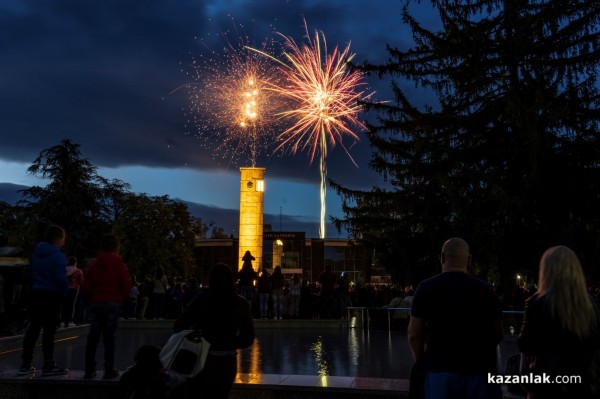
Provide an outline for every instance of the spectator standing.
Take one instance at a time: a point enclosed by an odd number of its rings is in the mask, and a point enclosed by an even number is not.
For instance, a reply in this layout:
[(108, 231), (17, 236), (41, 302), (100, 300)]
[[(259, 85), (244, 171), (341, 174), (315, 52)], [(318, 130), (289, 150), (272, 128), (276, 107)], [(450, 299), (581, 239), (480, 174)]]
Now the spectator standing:
[(460, 238), (451, 238), (444, 243), (441, 254), (442, 273), (420, 283), (415, 292), (408, 331), (409, 344), (417, 362), (423, 361), (426, 370), (424, 390), (425, 398), (498, 399), (502, 397), (500, 384), (488, 384), (487, 373), (496, 374), (496, 347), (502, 339), (501, 319), (502, 315), (501, 306), (490, 285), (467, 274), (467, 268), (471, 261), (468, 243)]
[(153, 317), (156, 319), (164, 319), (165, 313), (166, 293), (169, 287), (169, 282), (163, 267), (158, 267), (158, 268), (153, 280), (153, 288), (151, 302), (152, 303)]
[(308, 287), (309, 293), (309, 299), (310, 319), (320, 319), (321, 309), (321, 302), (320, 289), (315, 282), (311, 282)]
[(318, 279), (321, 289), (321, 314), (322, 318), (332, 318), (333, 314), (335, 299), (335, 290), (336, 278), (334, 274), (331, 269), (331, 264), (327, 264), (324, 271), (320, 274)]
[(300, 311), (300, 318), (304, 319), (308, 319), (312, 318), (311, 299), (311, 290), (308, 283), (308, 279), (302, 279), (301, 283), (301, 287), (300, 308), (299, 313)]
[(69, 257), (68, 261), (67, 274), (69, 284), (69, 288), (62, 307), (61, 317), (65, 327), (75, 326), (74, 322), (75, 312), (78, 306), (80, 286), (83, 280), (83, 271), (77, 267), (77, 259), (74, 257)]
[(576, 398), (580, 399), (597, 398), (600, 391), (593, 392), (593, 383), (600, 389), (600, 374), (596, 374), (600, 365), (592, 363), (594, 355), (600, 348), (599, 309), (597, 301), (588, 294), (584, 274), (578, 257), (569, 247), (557, 246), (546, 250), (540, 261), (538, 291), (526, 301), (524, 318), (521, 333), (518, 340), (518, 345), (523, 354), (535, 357), (530, 370), (536, 375), (547, 374), (552, 382), (556, 376), (581, 376), (581, 382), (568, 384), (532, 384), (529, 397), (538, 399), (551, 398)]
[(387, 311), (391, 313), (391, 329), (399, 329), (403, 331), (407, 331), (408, 310), (399, 310), (395, 308), (410, 308), (411, 306), (406, 304), (405, 299), (402, 294), (401, 290), (397, 289), (393, 289), (392, 293), (393, 297), (388, 304), (383, 305), (383, 308), (392, 309)]
[(195, 296), (200, 292), (200, 288), (197, 279), (193, 277), (189, 281), (187, 287), (183, 289), (183, 293), (181, 301), (182, 305), (182, 309), (185, 309)]
[(118, 324), (118, 318), (122, 303), (127, 299), (131, 289), (131, 278), (122, 257), (118, 254), (119, 246), (119, 239), (113, 235), (104, 235), (101, 240), (100, 249), (95, 261), (89, 268), (83, 282), (82, 289), (90, 304), (88, 311), (90, 322), (85, 351), (85, 372), (84, 379), (90, 379), (96, 377), (96, 350), (101, 337), (103, 338), (104, 350), (104, 379), (112, 379), (119, 376), (119, 371), (115, 369), (115, 354), (116, 344), (115, 335)]
[(257, 288), (259, 303), (259, 315), (260, 319), (266, 319), (268, 312), (268, 304), (270, 293), (270, 276), (267, 270), (263, 268), (262, 272), (258, 280), (257, 284)]
[(139, 285), (138, 289), (139, 293), (138, 299), (137, 320), (143, 320), (145, 319), (151, 296), (152, 296), (153, 288), (152, 280), (148, 277), (146, 277), (143, 282)]
[(288, 313), (291, 318), (299, 318), (301, 292), (302, 284), (298, 274), (293, 274), (292, 278), (289, 281), (289, 309)]
[(131, 289), (127, 298), (124, 304), (124, 310), (123, 314), (125, 319), (135, 319), (137, 312), (137, 305), (139, 297), (139, 284), (137, 281), (137, 277), (133, 274), (131, 282)]
[(240, 294), (248, 300), (251, 305), (254, 301), (255, 289), (254, 284), (258, 279), (258, 275), (252, 266), (252, 262), (256, 258), (247, 250), (242, 258), (243, 262), (242, 267), (237, 274), (237, 278), (239, 282)]
[(23, 340), (22, 364), (19, 370), (19, 375), (26, 375), (35, 373), (36, 369), (32, 364), (33, 355), (35, 344), (43, 329), (42, 348), (44, 363), (42, 371), (43, 375), (53, 375), (66, 374), (69, 370), (56, 366), (54, 359), (54, 338), (63, 300), (69, 288), (67, 277), (67, 259), (60, 249), (65, 245), (66, 233), (62, 227), (55, 225), (50, 225), (46, 232), (44, 241), (39, 242), (36, 246), (29, 265), (28, 280), (30, 288), (30, 299), (28, 307), (29, 319), (29, 324)]
[(281, 271), (281, 266), (277, 265), (274, 270), (270, 277), (270, 284), (271, 294), (273, 305), (273, 319), (282, 319), (283, 311), (283, 299), (284, 277)]
[(340, 311), (340, 315), (342, 319), (347, 319), (348, 315), (348, 311), (347, 309), (350, 304), (350, 281), (346, 273), (342, 273), (337, 283), (337, 291), (339, 299)]
[(174, 281), (172, 286), (169, 289), (167, 294), (168, 302), (167, 310), (168, 309), (167, 315), (169, 318), (175, 319), (179, 317), (183, 309), (182, 304), (182, 299), (184, 292), (183, 293), (182, 283), (178, 281)]
[(188, 380), (188, 389), (189, 397), (195, 395), (213, 399), (227, 399), (237, 372), (237, 363), (236, 350), (250, 346), (254, 342), (255, 335), (252, 316), (249, 303), (244, 297), (237, 295), (233, 273), (229, 266), (224, 264), (216, 264), (212, 271), (209, 280), (209, 287), (198, 294), (174, 324), (175, 333), (195, 325), (203, 331), (205, 339), (211, 344), (204, 368), (200, 374)]

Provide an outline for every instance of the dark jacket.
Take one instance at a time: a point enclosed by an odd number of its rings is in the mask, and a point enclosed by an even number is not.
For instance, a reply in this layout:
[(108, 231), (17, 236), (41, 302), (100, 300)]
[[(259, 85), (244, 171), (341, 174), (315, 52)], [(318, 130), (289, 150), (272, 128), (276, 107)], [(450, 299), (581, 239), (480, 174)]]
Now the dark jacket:
[[(561, 326), (560, 321), (553, 317), (544, 297), (536, 294), (529, 298), (525, 304), (525, 315), (521, 333), (518, 340), (519, 349), (526, 355), (534, 356), (533, 371), (536, 374), (546, 373), (552, 376), (563, 375), (563, 376), (578, 375), (582, 377), (582, 384), (571, 384), (549, 385), (545, 387), (541, 385), (535, 387), (536, 394), (540, 397), (545, 397), (537, 391), (547, 391), (553, 395), (560, 395), (560, 390), (567, 390), (564, 397), (588, 397), (584, 394), (590, 384), (590, 372), (594, 353), (599, 350), (600, 337), (598, 329), (590, 336), (585, 339), (581, 340)], [(598, 314), (598, 303), (594, 302)]]
[(175, 322), (174, 327), (175, 332), (196, 326), (203, 330), (205, 339), (211, 343), (210, 351), (232, 351), (250, 346), (254, 342), (255, 334), (253, 321), (248, 300), (238, 295), (226, 297), (214, 294), (208, 289), (198, 294)]
[(66, 256), (55, 246), (48, 242), (43, 241), (38, 243), (36, 246), (30, 262), (28, 277), (29, 283), (33, 291), (45, 291), (55, 293), (64, 296), (68, 291), (69, 285), (67, 275), (67, 268), (68, 264)]

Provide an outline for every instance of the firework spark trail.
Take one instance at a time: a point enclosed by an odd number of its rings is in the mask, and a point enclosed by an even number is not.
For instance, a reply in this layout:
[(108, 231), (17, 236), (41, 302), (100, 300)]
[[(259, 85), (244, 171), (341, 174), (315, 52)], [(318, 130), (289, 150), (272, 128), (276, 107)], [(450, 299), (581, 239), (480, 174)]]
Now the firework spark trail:
[[(237, 43), (229, 40), (226, 33), (219, 34), (226, 44), (221, 52), (211, 51), (200, 54), (191, 65), (195, 82), (187, 85), (190, 103), (189, 110), (191, 121), (196, 130), (196, 136), (208, 147), (212, 150), (213, 156), (229, 159), (230, 163), (246, 155), (254, 167), (257, 157), (274, 140), (274, 132), (278, 124), (274, 114), (279, 111), (276, 100), (265, 87), (276, 85), (279, 75), (275, 73), (272, 61), (248, 49), (248, 38), (237, 34), (236, 28)], [(267, 54), (270, 50), (270, 42), (264, 41), (262, 50)]]
[(311, 164), (318, 151), (320, 160), (320, 175), (321, 179), (320, 190), (321, 207), (320, 218), (320, 237), (325, 239), (326, 177), (327, 171), (326, 162), (328, 143), (332, 148), (337, 144), (341, 145), (354, 163), (342, 140), (346, 136), (359, 141), (358, 135), (349, 127), (367, 128), (356, 118), (361, 108), (358, 100), (368, 98), (374, 93), (368, 94), (360, 88), (366, 85), (363, 74), (359, 71), (350, 69), (349, 63), (356, 55), (350, 53), (350, 43), (341, 52), (336, 45), (331, 55), (328, 54), (326, 38), (322, 31), (316, 31), (311, 40), (306, 21), (304, 21), (307, 42), (299, 46), (291, 37), (278, 33), (284, 40), (284, 57), (290, 65), (280, 63), (280, 70), (284, 77), (285, 84), (271, 89), (296, 104), (292, 109), (280, 112), (279, 116), (293, 124), (278, 135), (279, 144), (277, 148), (293, 152), (308, 150)]

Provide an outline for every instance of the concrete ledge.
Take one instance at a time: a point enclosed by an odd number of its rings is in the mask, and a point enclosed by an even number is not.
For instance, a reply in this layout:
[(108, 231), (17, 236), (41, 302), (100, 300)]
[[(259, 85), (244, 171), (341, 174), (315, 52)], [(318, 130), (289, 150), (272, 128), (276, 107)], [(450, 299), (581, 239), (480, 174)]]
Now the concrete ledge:
[[(276, 329), (280, 330), (291, 329), (333, 329), (348, 328), (348, 320), (316, 320), (304, 319), (266, 320), (254, 319), (254, 325), (255, 329)], [(172, 329), (174, 320), (119, 320), (119, 329)]]
[(125, 391), (119, 385), (118, 381), (91, 381), (83, 380), (83, 371), (70, 371), (67, 375), (48, 377), (35, 376), (23, 377), (16, 376), (16, 371), (11, 374), (7, 371), (0, 374), (0, 390), (2, 399), (69, 399), (81, 398), (90, 399), (125, 399), (127, 395)]
[[(289, 399), (370, 398), (387, 399), (408, 398), (408, 381), (404, 380), (369, 378), (304, 376), (296, 375), (262, 375), (238, 374), (236, 382), (230, 395), (230, 399), (277, 399), (282, 398)], [(97, 378), (93, 380), (83, 380), (83, 371), (71, 370), (67, 375), (48, 377), (41, 376), (39, 372), (35, 376), (21, 377), (17, 376), (15, 372), (0, 372), (0, 389), (2, 399), (126, 399), (127, 395), (125, 391), (116, 380), (105, 381)]]

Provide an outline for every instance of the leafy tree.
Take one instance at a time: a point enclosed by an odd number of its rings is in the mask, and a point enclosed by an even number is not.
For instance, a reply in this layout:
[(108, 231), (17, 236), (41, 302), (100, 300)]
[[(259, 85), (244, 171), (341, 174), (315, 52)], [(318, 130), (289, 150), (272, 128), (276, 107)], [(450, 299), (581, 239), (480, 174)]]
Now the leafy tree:
[[(333, 220), (374, 249), (378, 259), (400, 280), (415, 283), (438, 270), (438, 253), (443, 241), (451, 235), (461, 235), (471, 242), (475, 272), (490, 279), (513, 279), (517, 271), (527, 272), (534, 280), (540, 255), (549, 245), (564, 244), (574, 248), (587, 266), (594, 266), (595, 252), (600, 242), (600, 176), (599, 95), (597, 77), (600, 52), (600, 3), (585, 1), (564, 2), (540, 0), (432, 0), (431, 4), (438, 13), (441, 28), (436, 32), (422, 25), (411, 13), (411, 2), (407, 2), (402, 17), (412, 30), (414, 46), (405, 51), (388, 45), (389, 61), (383, 65), (364, 64), (360, 67), (368, 73), (391, 77), (395, 103), (365, 104), (379, 116), (369, 127), (368, 137), (373, 150), (371, 167), (385, 177), (390, 186), (361, 191), (331, 183), (342, 197), (345, 217)], [(434, 102), (421, 106), (407, 94), (406, 81), (436, 98)]]
[(96, 256), (98, 236), (112, 231), (119, 236), (122, 242), (122, 253), (133, 273), (138, 273), (144, 276), (153, 274), (158, 266), (163, 266), (173, 275), (188, 275), (192, 273), (194, 240), (196, 236), (205, 238), (211, 228), (213, 239), (224, 232), (211, 221), (209, 227), (199, 219), (193, 219), (186, 204), (171, 200), (168, 196), (153, 197), (143, 194), (131, 194), (129, 184), (117, 179), (109, 180), (97, 174), (97, 168), (87, 158), (82, 158), (79, 145), (65, 139), (58, 144), (42, 151), (28, 169), (28, 173), (50, 181), (45, 187), (35, 186), (22, 190), (24, 198), (16, 207), (0, 201), (0, 237), (30, 250), (50, 223), (60, 224), (67, 230), (66, 252), (81, 259)]
[(102, 187), (102, 197), (98, 199), (101, 201), (101, 208), (103, 211), (101, 218), (113, 224), (119, 217), (125, 206), (130, 193), (129, 190), (131, 188), (130, 184), (124, 182), (118, 179), (109, 180), (102, 177), (99, 177)]
[(45, 187), (35, 186), (22, 190), (24, 197), (20, 204), (27, 215), (28, 236), (39, 238), (47, 226), (52, 223), (60, 225), (67, 230), (67, 241), (65, 249), (69, 253), (81, 258), (91, 255), (95, 249), (95, 243), (98, 235), (111, 229), (106, 220), (102, 218), (103, 208), (100, 200), (103, 196), (102, 180), (97, 174), (97, 168), (87, 159), (81, 157), (80, 146), (66, 139), (58, 144), (42, 151), (28, 169), (28, 173), (44, 179), (49, 179), (49, 183)]
[(18, 230), (18, 221), (15, 206), (12, 205), (4, 201), (0, 201), (0, 246), (9, 244), (14, 245), (18, 245), (23, 243), (18, 238), (16, 233)]
[(167, 196), (153, 197), (143, 194), (129, 194), (124, 207), (114, 225), (114, 231), (121, 238), (122, 244), (121, 251), (132, 273), (139, 277), (153, 276), (159, 266), (163, 266), (170, 276), (174, 275), (185, 276), (191, 274), (193, 263), (193, 254), (195, 231), (195, 225), (185, 204), (172, 200)]

